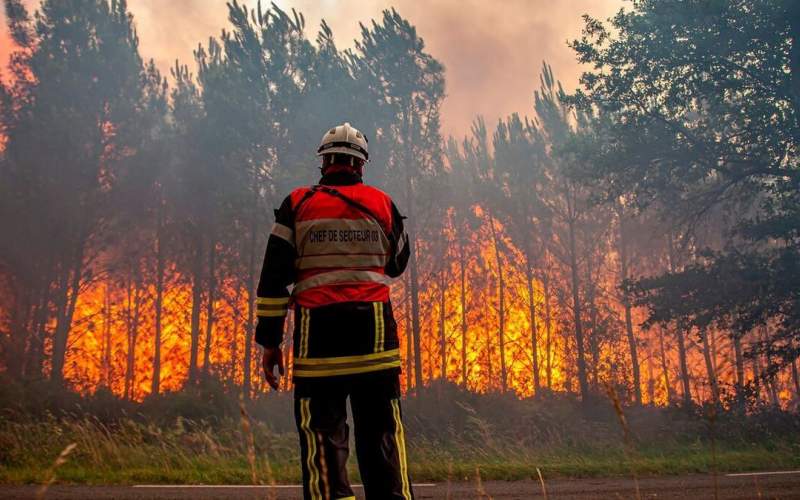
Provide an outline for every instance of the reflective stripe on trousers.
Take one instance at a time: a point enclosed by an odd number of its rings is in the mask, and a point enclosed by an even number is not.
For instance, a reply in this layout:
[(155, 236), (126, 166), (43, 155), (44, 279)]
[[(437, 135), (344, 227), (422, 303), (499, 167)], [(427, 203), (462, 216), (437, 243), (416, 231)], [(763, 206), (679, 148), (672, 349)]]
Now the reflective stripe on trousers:
[(413, 494), (408, 469), (404, 427), (402, 422), (398, 372), (393, 370), (331, 379), (303, 379), (295, 385), (295, 415), (300, 437), (304, 493), (305, 500), (350, 498), (353, 494), (347, 474), (349, 431), (347, 423), (347, 398), (350, 398), (355, 435), (355, 441), (358, 464), (366, 498), (370, 500), (413, 500)]

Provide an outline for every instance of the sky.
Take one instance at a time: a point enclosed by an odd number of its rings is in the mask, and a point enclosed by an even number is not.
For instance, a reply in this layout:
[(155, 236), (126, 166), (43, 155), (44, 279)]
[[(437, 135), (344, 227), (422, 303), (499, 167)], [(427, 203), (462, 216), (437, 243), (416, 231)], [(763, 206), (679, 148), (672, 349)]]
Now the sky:
[[(285, 10), (295, 8), (304, 15), (309, 39), (315, 39), (321, 19), (325, 19), (332, 28), (339, 49), (352, 47), (354, 39), (360, 36), (359, 22), (367, 24), (373, 19), (380, 19), (382, 10), (393, 6), (415, 26), (428, 51), (445, 66), (446, 95), (442, 108), (443, 134), (460, 137), (468, 133), (475, 116), (482, 115), (490, 125), (514, 112), (524, 115), (532, 115), (533, 91), (539, 87), (539, 75), (543, 61), (547, 61), (566, 89), (575, 89), (582, 69), (566, 41), (580, 37), (583, 13), (602, 19), (610, 17), (628, 3), (622, 0), (279, 0), (275, 3)], [(168, 74), (176, 58), (192, 64), (192, 50), (212, 36), (217, 36), (227, 24), (226, 0), (127, 0), (140, 36), (140, 52), (145, 59), (153, 58), (163, 73)], [(3, 10), (0, 14), (0, 60), (5, 67), (11, 47)], [(255, 6), (256, 0), (244, 0), (245, 5)], [(36, 6), (37, 0), (27, 0), (27, 5)], [(330, 124), (319, 124), (324, 129)]]

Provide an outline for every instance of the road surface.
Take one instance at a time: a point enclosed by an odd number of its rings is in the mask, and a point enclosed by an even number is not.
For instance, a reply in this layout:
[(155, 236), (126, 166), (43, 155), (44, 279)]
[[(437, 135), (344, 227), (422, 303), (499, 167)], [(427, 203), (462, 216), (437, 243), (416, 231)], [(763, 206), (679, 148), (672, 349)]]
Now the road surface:
[[(302, 498), (297, 486), (287, 485), (275, 488), (260, 487), (166, 486), (153, 487), (131, 486), (74, 486), (54, 485), (46, 493), (44, 498), (70, 500), (82, 499), (121, 500), (166, 499), (194, 500), (221, 499), (257, 499), (292, 500)], [(415, 486), (415, 499), (471, 499), (475, 498), (510, 499), (544, 498), (539, 481), (526, 480), (513, 482), (487, 481), (480, 486), (475, 482), (420, 484)], [(800, 472), (783, 474), (719, 476), (717, 493), (719, 499), (800, 499)], [(544, 480), (549, 499), (636, 499), (635, 484), (632, 479), (618, 478), (589, 478), (585, 479), (564, 479)], [(705, 475), (640, 478), (639, 484), (642, 499), (714, 498), (713, 477)], [(0, 486), (0, 499), (33, 499), (37, 496), (38, 486)], [(355, 488), (356, 498), (363, 499), (363, 489)]]

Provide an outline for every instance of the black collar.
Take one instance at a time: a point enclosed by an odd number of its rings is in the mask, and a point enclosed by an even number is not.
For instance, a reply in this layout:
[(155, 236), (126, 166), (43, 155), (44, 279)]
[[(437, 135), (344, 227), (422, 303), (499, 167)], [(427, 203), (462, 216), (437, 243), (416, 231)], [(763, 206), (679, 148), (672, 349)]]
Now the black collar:
[(331, 185), (335, 186), (359, 184), (363, 182), (361, 176), (353, 172), (338, 171), (338, 172), (329, 173), (322, 176), (319, 182), (322, 185)]

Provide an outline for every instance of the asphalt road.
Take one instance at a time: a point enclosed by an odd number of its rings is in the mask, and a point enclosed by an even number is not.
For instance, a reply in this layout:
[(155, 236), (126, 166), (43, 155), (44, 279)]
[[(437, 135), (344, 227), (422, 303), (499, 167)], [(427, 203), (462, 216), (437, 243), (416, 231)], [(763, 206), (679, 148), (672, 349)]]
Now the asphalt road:
[[(231, 499), (288, 500), (301, 498), (300, 489), (288, 486), (271, 489), (266, 487), (212, 487), (206, 486), (188, 487), (72, 486), (57, 485), (50, 487), (43, 498), (72, 500), (77, 499), (130, 500), (157, 499)], [(492, 481), (484, 482), (480, 487), (474, 482), (438, 483), (434, 485), (421, 484), (415, 487), (416, 499), (459, 499), (473, 498), (518, 499), (544, 498), (540, 482), (528, 480), (514, 482)], [(752, 476), (719, 476), (717, 492), (720, 499), (800, 499), (800, 473)], [(553, 499), (627, 499), (636, 498), (635, 482), (631, 479), (619, 478), (592, 478), (546, 480), (547, 497)], [(639, 483), (641, 498), (676, 499), (714, 498), (713, 477), (705, 475), (640, 478)], [(38, 486), (0, 486), (0, 499), (36, 499)], [(356, 488), (356, 498), (363, 499), (363, 490)]]

